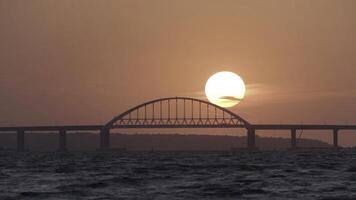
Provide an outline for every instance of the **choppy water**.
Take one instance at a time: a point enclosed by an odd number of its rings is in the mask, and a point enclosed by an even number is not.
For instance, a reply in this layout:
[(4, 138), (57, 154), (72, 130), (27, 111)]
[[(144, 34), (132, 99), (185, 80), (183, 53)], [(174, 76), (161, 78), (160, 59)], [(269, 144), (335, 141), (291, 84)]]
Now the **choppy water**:
[(203, 153), (126, 153), (122, 154), (112, 153), (70, 153), (66, 154), (46, 153), (28, 153), (22, 154), (0, 153), (0, 199), (162, 199), (166, 200), (181, 199), (335, 199), (356, 199), (356, 151), (349, 150), (339, 151), (321, 151), (299, 152), (284, 151), (262, 152), (247, 152), (234, 155), (213, 153), (209, 154)]

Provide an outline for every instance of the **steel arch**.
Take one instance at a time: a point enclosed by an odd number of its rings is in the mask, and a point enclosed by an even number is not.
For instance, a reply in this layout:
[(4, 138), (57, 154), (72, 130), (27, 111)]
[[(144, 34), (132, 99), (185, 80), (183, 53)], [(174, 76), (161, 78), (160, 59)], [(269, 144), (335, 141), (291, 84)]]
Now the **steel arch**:
[[(242, 127), (246, 128), (250, 127), (250, 123), (238, 115), (224, 108), (203, 100), (187, 97), (170, 97), (166, 98), (162, 98), (149, 101), (134, 107), (126, 111), (115, 117), (104, 126), (105, 129), (118, 128), (225, 128)], [(186, 104), (190, 105), (191, 116), (186, 114)], [(178, 115), (182, 108), (179, 109), (179, 103), (183, 105), (183, 116)], [(171, 117), (171, 104), (175, 109), (175, 115)], [(202, 108), (206, 108), (205, 116), (202, 116)], [(147, 117), (147, 110), (148, 106), (151, 110), (151, 112)], [(163, 111), (169, 112), (163, 118)], [(159, 109), (154, 109), (157, 103)], [(212, 107), (213, 113), (213, 117), (210, 113)], [(223, 116), (217, 116), (217, 113), (221, 113)], [(142, 113), (144, 110), (144, 117), (141, 117)], [(164, 102), (167, 106), (162, 106)]]

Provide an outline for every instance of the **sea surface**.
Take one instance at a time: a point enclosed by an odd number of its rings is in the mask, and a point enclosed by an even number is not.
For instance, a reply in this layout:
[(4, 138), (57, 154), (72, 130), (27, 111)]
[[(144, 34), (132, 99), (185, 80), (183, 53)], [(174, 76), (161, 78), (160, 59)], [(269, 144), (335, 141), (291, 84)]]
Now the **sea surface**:
[(327, 200), (338, 199), (343, 200), (356, 199), (356, 150), (314, 150), (312, 151), (275, 151), (243, 152), (232, 155), (228, 153), (148, 153), (139, 152), (133, 153), (81, 152), (63, 154), (59, 153), (40, 153), (30, 152), (21, 154), (8, 152), (0, 152), (0, 200), (13, 199), (100, 199), (104, 200), (117, 199), (160, 199), (164, 200), (185, 199), (221, 199), (320, 199)]

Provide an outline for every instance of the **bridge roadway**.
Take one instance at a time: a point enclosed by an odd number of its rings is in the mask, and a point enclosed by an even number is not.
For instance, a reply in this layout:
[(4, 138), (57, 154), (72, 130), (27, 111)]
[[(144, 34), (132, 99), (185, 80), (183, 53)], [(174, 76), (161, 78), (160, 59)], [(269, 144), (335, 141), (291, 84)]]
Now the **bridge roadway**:
[[(251, 124), (249, 127), (255, 130), (293, 130), (291, 129), (300, 130), (336, 130), (334, 129), (341, 130), (356, 130), (356, 125), (332, 125), (310, 124)], [(72, 125), (68, 126), (24, 126), (4, 127), (0, 127), (0, 133), (8, 132), (27, 131), (50, 131), (48, 132), (54, 131), (58, 131), (62, 130), (67, 131), (99, 131), (105, 126), (101, 125)], [(249, 128), (244, 125), (173, 125), (175, 124), (169, 125), (162, 125), (156, 124), (158, 125), (116, 125), (112, 126), (112, 129), (124, 129), (137, 128), (135, 129), (144, 128)]]
[[(247, 129), (247, 148), (255, 148), (255, 131), (260, 130), (291, 130), (291, 148), (297, 148), (297, 143), (296, 130), (328, 130), (332, 131), (333, 135), (333, 143), (334, 147), (338, 147), (338, 131), (343, 130), (356, 130), (356, 125), (332, 125), (310, 124), (250, 124), (248, 128), (246, 125), (177, 125), (172, 124), (172, 125), (131, 125), (115, 125), (111, 127), (111, 129), (150, 128), (243, 128)], [(0, 127), (0, 133), (8, 133), (17, 132), (17, 151), (25, 151), (25, 138), (24, 136), (26, 132), (55, 132), (59, 133), (59, 151), (67, 151), (66, 142), (66, 133), (70, 131), (100, 131), (102, 134), (105, 126), (101, 125), (74, 125), (70, 126), (29, 126), (7, 127)], [(101, 145), (105, 137), (103, 138), (101, 133)], [(109, 147), (109, 141), (107, 141), (107, 147)]]

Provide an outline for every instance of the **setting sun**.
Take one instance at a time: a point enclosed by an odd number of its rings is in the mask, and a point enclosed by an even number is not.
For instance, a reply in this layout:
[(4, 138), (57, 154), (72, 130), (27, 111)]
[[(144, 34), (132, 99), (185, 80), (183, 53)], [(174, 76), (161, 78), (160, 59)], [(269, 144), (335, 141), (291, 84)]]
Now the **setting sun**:
[(223, 71), (215, 74), (210, 77), (207, 82), (205, 87), (205, 91), (206, 95), (210, 102), (219, 106), (224, 107), (232, 107), (236, 105), (244, 98), (245, 92), (245, 85), (241, 77), (234, 73), (225, 71)]

